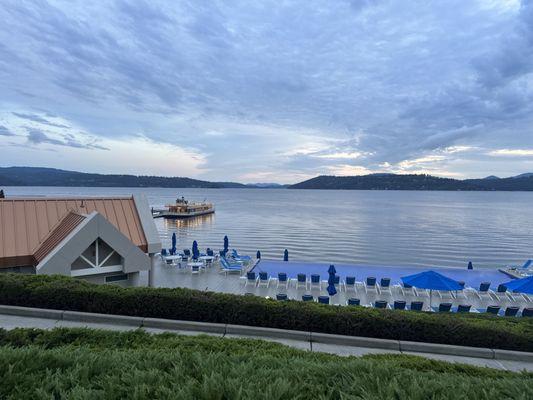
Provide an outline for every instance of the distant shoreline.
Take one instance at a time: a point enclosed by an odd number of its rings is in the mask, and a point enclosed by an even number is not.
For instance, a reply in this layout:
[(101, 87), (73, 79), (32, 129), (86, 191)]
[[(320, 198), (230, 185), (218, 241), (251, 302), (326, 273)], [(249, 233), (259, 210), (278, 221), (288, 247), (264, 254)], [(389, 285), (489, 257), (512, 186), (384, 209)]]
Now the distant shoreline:
[(404, 175), (390, 174), (375, 174), (356, 176), (320, 176), (298, 183), (290, 185), (282, 185), (274, 183), (262, 183), (246, 184), (234, 182), (212, 182), (183, 177), (139, 176), (133, 175), (97, 174), (38, 167), (0, 167), (0, 187), (81, 187), (110, 188), (155, 188), (188, 189), (267, 189), (348, 190), (404, 191), (504, 191), (508, 192), (517, 191), (528, 192), (533, 190), (533, 174), (529, 173), (507, 178), (500, 178), (493, 176), (481, 179), (468, 179), (462, 180), (417, 174)]

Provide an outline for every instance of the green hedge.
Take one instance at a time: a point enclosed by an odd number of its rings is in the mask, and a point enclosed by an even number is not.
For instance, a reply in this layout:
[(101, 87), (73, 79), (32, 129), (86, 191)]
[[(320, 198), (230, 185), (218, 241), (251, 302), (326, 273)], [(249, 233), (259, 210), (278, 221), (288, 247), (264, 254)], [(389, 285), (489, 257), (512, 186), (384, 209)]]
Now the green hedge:
[(117, 332), (62, 328), (49, 331), (22, 329), (8, 331), (0, 330), (0, 399), (263, 399), (267, 400), (298, 399), (407, 399), (412, 400), (435, 399), (465, 400), (476, 399), (533, 399), (533, 373), (517, 373), (444, 362), (406, 355), (377, 355), (362, 357), (344, 357), (293, 349), (279, 344), (258, 340), (226, 339), (204, 336), (152, 335), (142, 331)]
[(44, 276), (13, 274), (0, 274), (0, 304), (149, 317), (257, 326), (389, 339), (415, 341), (527, 351), (533, 351), (533, 319), (519, 318), (507, 318), (470, 314), (440, 314), (406, 311), (383, 310), (361, 307), (341, 307), (294, 301), (281, 302), (253, 296), (242, 296), (177, 288), (173, 289), (159, 288), (123, 288), (116, 286), (91, 284), (83, 281), (61, 276)]

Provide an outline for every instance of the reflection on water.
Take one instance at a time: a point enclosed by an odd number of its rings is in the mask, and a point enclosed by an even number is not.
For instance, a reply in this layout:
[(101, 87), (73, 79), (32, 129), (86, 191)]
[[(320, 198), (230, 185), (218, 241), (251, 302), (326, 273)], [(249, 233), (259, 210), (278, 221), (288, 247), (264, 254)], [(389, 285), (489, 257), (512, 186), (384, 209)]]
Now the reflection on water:
[(206, 198), (216, 206), (216, 214), (188, 220), (155, 219), (164, 247), (170, 247), (172, 233), (176, 231), (179, 249), (190, 248), (193, 240), (197, 240), (202, 251), (207, 247), (217, 250), (222, 248), (224, 235), (229, 235), (230, 245), (245, 254), (253, 255), (260, 249), (264, 258), (282, 259), (284, 249), (288, 248), (290, 260), (357, 264), (419, 266), (423, 267), (440, 266), (466, 267), (467, 261), (472, 260), (475, 268), (497, 268), (509, 263), (520, 263), (533, 256), (531, 241), (533, 234), (533, 192), (436, 192), (388, 191), (331, 191), (267, 189), (178, 189), (152, 188), (93, 188), (14, 187), (5, 189), (8, 195), (103, 195), (112, 196), (146, 193), (150, 205), (157, 208), (174, 201), (177, 196), (183, 196), (191, 201), (201, 201)]
[(159, 218), (164, 221), (164, 228), (168, 230), (174, 230), (182, 228), (196, 228), (204, 224), (214, 224), (215, 215), (213, 212), (212, 214), (208, 214), (195, 217), (188, 218), (182, 219), (169, 219)]

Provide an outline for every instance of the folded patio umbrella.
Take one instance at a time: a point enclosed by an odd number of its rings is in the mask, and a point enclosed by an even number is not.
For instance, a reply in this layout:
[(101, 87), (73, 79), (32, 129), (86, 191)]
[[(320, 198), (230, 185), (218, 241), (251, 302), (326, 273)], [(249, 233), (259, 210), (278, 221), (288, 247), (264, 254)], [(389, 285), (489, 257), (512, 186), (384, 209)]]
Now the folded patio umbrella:
[(198, 259), (198, 258), (200, 254), (198, 247), (197, 241), (195, 240), (194, 240), (192, 245), (192, 249), (193, 259)]
[(330, 296), (334, 296), (337, 292), (336, 288), (335, 287), (335, 282), (336, 270), (334, 266), (335, 265), (330, 265), (329, 269), (328, 270), (328, 274), (329, 274), (327, 291)]
[(287, 261), (288, 261), (289, 253), (288, 255), (288, 251), (289, 250), (285, 249), (284, 254), (284, 259), (282, 260)]
[(224, 236), (224, 255), (228, 252), (229, 246), (229, 240), (227, 236)]
[(176, 252), (176, 247), (177, 241), (176, 234), (175, 231), (172, 235), (172, 240), (171, 255), (174, 255)]

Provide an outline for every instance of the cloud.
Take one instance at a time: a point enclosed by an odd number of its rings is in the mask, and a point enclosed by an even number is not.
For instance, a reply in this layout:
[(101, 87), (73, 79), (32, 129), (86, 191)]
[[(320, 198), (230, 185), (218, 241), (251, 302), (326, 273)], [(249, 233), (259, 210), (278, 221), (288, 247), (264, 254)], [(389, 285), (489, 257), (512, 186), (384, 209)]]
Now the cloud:
[(37, 145), (46, 144), (50, 145), (70, 147), (79, 149), (98, 150), (110, 150), (105, 147), (95, 143), (87, 142), (84, 143), (80, 141), (73, 135), (61, 135), (60, 138), (51, 137), (42, 131), (37, 129), (28, 129), (27, 140), (30, 144)]
[(494, 150), (489, 152), (488, 154), (492, 156), (516, 157), (532, 157), (533, 155), (533, 149), (497, 149), (499, 150)]
[(28, 114), (13, 112), (12, 114), (22, 119), (28, 120), (34, 122), (60, 128), (69, 128), (68, 126), (51, 122), (48, 120), (36, 114)]
[[(532, 0), (473, 2), (457, 1), (413, 3), (386, 1), (337, 1), (335, 7), (318, 0), (203, 2), (196, 1), (76, 2), (23, 2), (7, 0), (0, 9), (0, 78), (2, 82), (1, 122), (10, 133), (30, 130), (27, 140), (44, 154), (34, 153), (35, 160), (60, 165), (60, 159), (50, 161), (45, 151), (55, 146), (65, 153), (105, 147), (122, 141), (140, 144), (139, 136), (162, 147), (173, 146), (203, 157), (201, 167), (188, 168), (203, 179), (264, 178), (290, 180), (314, 174), (351, 171), (416, 170), (421, 160), (437, 156), (442, 158), (423, 165), (436, 173), (451, 172), (473, 176), (496, 167), (515, 174), (532, 165), (506, 157), (509, 164), (497, 164), (490, 151), (533, 148), (533, 85), (533, 4)], [(3, 163), (17, 161), (14, 154)], [(139, 161), (131, 157), (132, 168)]]
[(2, 125), (0, 125), (0, 136), (15, 136), (9, 129)]

